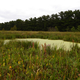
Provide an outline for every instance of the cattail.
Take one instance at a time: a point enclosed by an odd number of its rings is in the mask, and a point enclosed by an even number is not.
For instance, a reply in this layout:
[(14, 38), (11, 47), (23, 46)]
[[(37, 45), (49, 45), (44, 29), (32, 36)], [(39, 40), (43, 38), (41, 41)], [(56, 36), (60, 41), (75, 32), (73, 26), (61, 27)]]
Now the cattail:
[(42, 46), (43, 48), (43, 43)]
[(44, 54), (46, 55), (46, 43), (44, 43), (44, 51), (45, 53)]
[(33, 49), (34, 47), (34, 41), (33, 43)]
[(73, 44), (74, 42), (74, 40), (72, 39)]

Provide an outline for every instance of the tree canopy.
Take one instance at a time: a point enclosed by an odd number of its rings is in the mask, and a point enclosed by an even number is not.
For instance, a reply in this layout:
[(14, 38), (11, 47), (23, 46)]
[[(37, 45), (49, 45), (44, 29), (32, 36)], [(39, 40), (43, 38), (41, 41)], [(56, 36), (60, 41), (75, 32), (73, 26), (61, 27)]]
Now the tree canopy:
[(67, 11), (62, 11), (57, 14), (48, 15), (44, 15), (40, 17), (36, 18), (36, 17), (28, 19), (27, 19), (24, 21), (20, 19), (15, 20), (17, 21), (13, 21), (2, 23), (0, 23), (0, 30), (4, 30), (2, 29), (7, 30), (15, 30), (14, 27), (15, 26), (16, 26), (16, 30), (25, 31), (47, 31), (51, 30), (56, 31), (54, 30), (63, 31), (80, 31), (80, 10), (74, 10), (76, 11), (69, 10)]

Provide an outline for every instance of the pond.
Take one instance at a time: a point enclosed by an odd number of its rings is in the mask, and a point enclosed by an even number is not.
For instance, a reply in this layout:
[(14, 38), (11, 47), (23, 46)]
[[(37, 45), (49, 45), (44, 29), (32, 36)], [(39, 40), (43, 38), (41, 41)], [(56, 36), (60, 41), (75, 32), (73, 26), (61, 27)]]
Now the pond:
[[(57, 47), (57, 49), (61, 48), (65, 50), (71, 50), (71, 47), (77, 43), (75, 43), (61, 40), (52, 40), (46, 39), (34, 38), (25, 38), (21, 39), (23, 38), (19, 39), (21, 38), (17, 39), (19, 38), (13, 40), (22, 41), (29, 41), (38, 42), (41, 48), (43, 47), (41, 46), (43, 43), (43, 46), (45, 42), (47, 46), (48, 44), (52, 47)], [(10, 41), (12, 40), (4, 40), (4, 44), (5, 44)], [(77, 44), (80, 48), (80, 43), (78, 43)]]

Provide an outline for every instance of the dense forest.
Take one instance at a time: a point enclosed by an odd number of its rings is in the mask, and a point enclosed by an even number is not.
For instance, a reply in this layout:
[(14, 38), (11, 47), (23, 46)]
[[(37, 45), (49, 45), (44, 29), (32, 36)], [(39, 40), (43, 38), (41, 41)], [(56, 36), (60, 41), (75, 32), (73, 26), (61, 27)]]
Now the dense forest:
[(80, 10), (74, 10), (76, 11), (69, 10), (67, 11), (62, 11), (57, 14), (48, 15), (44, 15), (41, 17), (36, 18), (36, 17), (28, 19), (27, 19), (24, 21), (20, 19), (15, 20), (17, 21), (13, 21), (2, 23), (0, 23), (0, 30), (11, 30), (26, 31), (80, 31)]

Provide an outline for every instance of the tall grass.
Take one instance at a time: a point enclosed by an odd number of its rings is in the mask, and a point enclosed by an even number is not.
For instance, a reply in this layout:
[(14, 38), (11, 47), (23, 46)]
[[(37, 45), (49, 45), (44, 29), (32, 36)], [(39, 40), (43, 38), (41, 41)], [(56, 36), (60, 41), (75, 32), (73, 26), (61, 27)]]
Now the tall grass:
[(8, 43), (4, 45), (3, 46), (3, 42), (0, 42), (0, 80), (80, 80), (80, 49), (77, 45), (73, 46), (71, 51), (66, 51), (62, 49), (51, 48), (49, 44), (47, 46), (46, 43), (43, 45), (42, 46), (42, 50), (40, 50), (40, 48), (37, 42), (36, 43), (32, 42), (25, 42), (15, 41), (17, 42), (12, 41)]
[(71, 41), (74, 40), (74, 42), (80, 42), (80, 32), (48, 32), (44, 31), (46, 32), (42, 31), (0, 31), (0, 39), (9, 39), (22, 38), (39, 38), (48, 39), (46, 38), (54, 40), (58, 39), (67, 41)]

